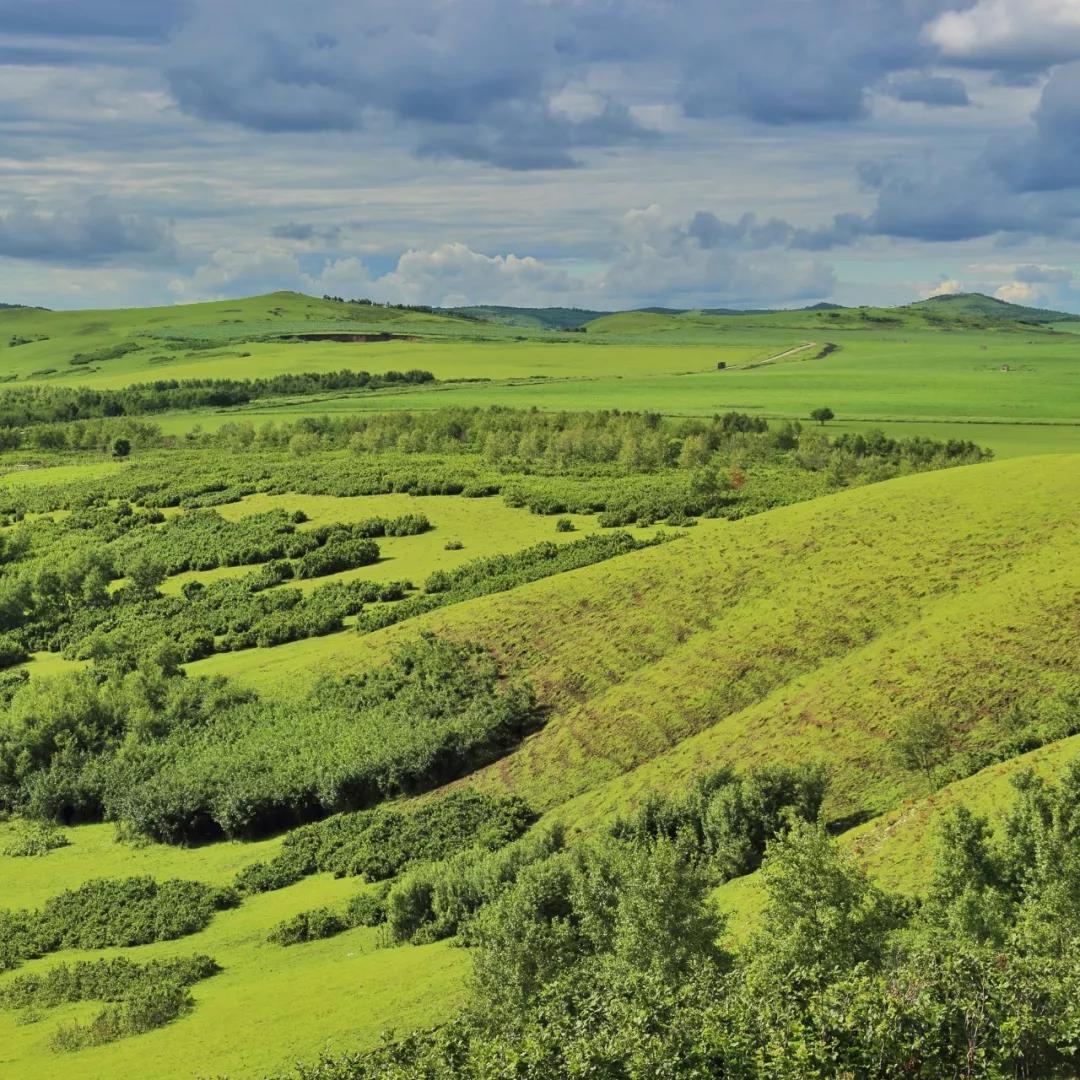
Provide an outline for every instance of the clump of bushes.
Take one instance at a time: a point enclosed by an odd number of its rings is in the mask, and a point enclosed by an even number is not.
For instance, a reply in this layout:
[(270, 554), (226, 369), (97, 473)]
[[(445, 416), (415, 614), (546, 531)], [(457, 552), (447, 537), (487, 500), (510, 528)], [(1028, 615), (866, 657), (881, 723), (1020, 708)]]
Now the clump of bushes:
[(652, 792), (633, 814), (617, 818), (610, 829), (615, 838), (640, 843), (663, 839), (677, 842), (710, 865), (719, 878), (726, 879), (749, 873), (759, 866), (768, 842), (785, 831), (793, 820), (816, 821), (828, 786), (828, 774), (824, 767), (815, 763), (796, 766), (763, 766), (741, 774), (726, 766), (699, 777), (686, 794), (666, 795)]
[(1, 852), (5, 855), (15, 857), (35, 857), (45, 855), (52, 851), (69, 845), (70, 841), (63, 831), (50, 821), (23, 820), (18, 823), (12, 836)]
[(348, 924), (344, 918), (332, 910), (324, 907), (301, 913), (276, 925), (270, 932), (267, 939), (270, 943), (287, 946), (333, 936), (348, 928)]
[(257, 893), (284, 887), (312, 873), (330, 872), (339, 877), (360, 876), (372, 882), (391, 878), (413, 863), (440, 860), (466, 848), (497, 849), (523, 835), (534, 819), (533, 811), (517, 796), (491, 796), (465, 789), (407, 808), (382, 806), (366, 811), (340, 815), (293, 830), (286, 836), (280, 853), (274, 859), (247, 867), (237, 875), (235, 886), (244, 893)]
[(353, 895), (342, 914), (325, 907), (300, 913), (277, 924), (270, 932), (267, 939), (270, 943), (287, 946), (328, 938), (357, 927), (375, 927), (383, 925), (387, 918), (386, 898), (389, 887), (387, 882), (375, 889)]
[(106, 767), (105, 812), (138, 833), (171, 843), (221, 836), (255, 837), (345, 811), (358, 810), (395, 795), (424, 791), (450, 781), (505, 752), (536, 720), (536, 700), (528, 684), (504, 677), (492, 654), (478, 644), (449, 642), (428, 635), (397, 649), (388, 664), (357, 676), (324, 679), (300, 702), (249, 702), (207, 718), (196, 730), (184, 725), (150, 744), (124, 747)]
[(19, 961), (64, 949), (98, 949), (113, 946), (126, 947), (182, 937), (203, 930), (217, 911), (235, 905), (240, 898), (233, 889), (216, 889), (196, 881), (172, 880), (159, 883), (147, 875), (123, 879), (96, 879), (50, 898), (39, 910), (0, 911), (0, 970), (16, 966)]

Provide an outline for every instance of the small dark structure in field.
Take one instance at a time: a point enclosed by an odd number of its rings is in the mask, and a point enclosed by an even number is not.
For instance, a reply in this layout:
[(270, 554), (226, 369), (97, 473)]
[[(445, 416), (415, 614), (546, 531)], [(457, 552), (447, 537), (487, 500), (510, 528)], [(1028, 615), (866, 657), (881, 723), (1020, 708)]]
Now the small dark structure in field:
[(361, 343), (384, 342), (396, 340), (407, 341), (413, 341), (418, 340), (417, 336), (396, 334), (386, 332), (358, 333), (321, 332), (319, 333), (304, 333), (285, 335), (280, 340), (291, 342), (329, 341), (351, 343)]
[(721, 361), (717, 363), (717, 370), (725, 370), (727, 366), (726, 362)]
[(1006, 363), (1007, 364), (1002, 364), (1000, 369), (1002, 373), (1007, 373), (1011, 370), (1010, 365)]

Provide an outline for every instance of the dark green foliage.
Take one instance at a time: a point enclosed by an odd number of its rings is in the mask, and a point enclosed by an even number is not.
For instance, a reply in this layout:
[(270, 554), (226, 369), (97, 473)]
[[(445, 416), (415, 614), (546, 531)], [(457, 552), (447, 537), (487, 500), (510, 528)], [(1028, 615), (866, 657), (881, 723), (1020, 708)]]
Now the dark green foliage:
[(97, 949), (112, 946), (130, 946), (182, 937), (205, 928), (216, 911), (235, 905), (239, 897), (230, 890), (218, 890), (194, 881), (172, 880), (160, 883), (148, 876), (121, 879), (94, 879), (75, 889), (64, 891), (49, 899), (38, 911), (0, 912), (0, 969), (14, 966), (21, 960), (68, 948)]
[(169, 575), (191, 570), (210, 570), (218, 567), (262, 563), (277, 559), (301, 557), (320, 546), (315, 534), (299, 532), (291, 516), (281, 509), (246, 517), (234, 522), (223, 518), (214, 510), (193, 510), (169, 520), (163, 527), (150, 531), (142, 530), (114, 544), (114, 557), (120, 568), (126, 568), (135, 557), (152, 557), (158, 560)]
[(355, 539), (338, 542), (329, 542), (324, 546), (306, 555), (298, 561), (295, 575), (299, 578), (309, 578), (322, 576), (373, 564), (379, 560), (380, 550), (377, 544), (369, 539)]
[(43, 974), (20, 975), (4, 983), (0, 990), (0, 1009), (52, 1008), (62, 1004), (87, 1000), (115, 1001), (127, 998), (136, 986), (170, 981), (190, 985), (216, 974), (220, 969), (213, 959), (203, 954), (184, 958), (137, 963), (121, 957), (55, 965)]
[(468, 848), (442, 862), (419, 865), (409, 870), (393, 883), (387, 896), (387, 921), (394, 940), (421, 943), (461, 934), (467, 941), (470, 922), (486, 905), (495, 901), (527, 867), (547, 859), (565, 849), (565, 834), (560, 827), (526, 835), (494, 851)]
[[(1075, 1077), (1080, 1065), (1080, 976), (1074, 959), (1080, 931), (1080, 766), (1074, 766), (1055, 790), (1028, 774), (1018, 777), (1019, 800), (996, 841), (986, 823), (961, 811), (943, 830), (935, 880), (924, 903), (916, 906), (880, 891), (817, 825), (797, 821), (770, 846), (763, 869), (767, 898), (760, 931), (736, 957), (716, 949), (717, 924), (707, 905), (708, 879), (678, 841), (597, 844), (530, 863), (469, 924), (476, 960), (473, 1001), (463, 1015), (437, 1031), (419, 1032), (367, 1054), (327, 1057), (292, 1074), (300, 1080), (492, 1080), (606, 1077), (727, 1077), (760, 1080), (848, 1077)], [(401, 907), (390, 892), (390, 918)]]
[(71, 1052), (90, 1046), (97, 1046), (160, 1028), (178, 1018), (193, 1007), (194, 1001), (187, 987), (179, 982), (165, 979), (150, 984), (140, 983), (134, 987), (128, 997), (116, 1005), (107, 1006), (88, 1024), (73, 1023), (59, 1027), (50, 1041), (50, 1047), (56, 1052)]
[(13, 637), (8, 634), (0, 634), (0, 669), (11, 667), (24, 662), (29, 659), (29, 655), (22, 645)]
[(556, 533), (566, 533), (574, 531), (574, 525), (571, 519), (563, 517), (556, 520)]
[(356, 894), (348, 903), (344, 917), (350, 926), (374, 927), (385, 924), (387, 917), (386, 897), (389, 887), (385, 885), (373, 892), (369, 891)]
[(259, 702), (241, 704), (196, 726), (179, 727), (153, 743), (124, 747), (105, 770), (105, 809), (108, 816), (124, 822), (136, 832), (169, 842), (225, 835), (252, 836), (447, 782), (506, 751), (535, 720), (535, 701), (529, 687), (504, 679), (491, 655), (477, 645), (451, 643), (427, 636), (399, 648), (387, 665), (356, 677), (323, 680), (307, 700), (294, 704)]
[(668, 797), (656, 794), (649, 795), (634, 815), (618, 819), (611, 828), (616, 837), (641, 843), (663, 838), (681, 843), (684, 850), (691, 851), (707, 862), (724, 879), (751, 872), (759, 866), (768, 843), (788, 829), (793, 821), (816, 822), (828, 783), (827, 770), (817, 765), (759, 767), (741, 775), (726, 767), (700, 777), (685, 795)]
[[(121, 390), (57, 387), (29, 387), (10, 390), (0, 396), (0, 427), (22, 427), (27, 425), (157, 413), (176, 410), (236, 406), (261, 398), (310, 394), (334, 390), (373, 390), (393, 385), (426, 383), (434, 380), (430, 372), (414, 370), (376, 375), (361, 371), (344, 371), (328, 373), (296, 373), (260, 379), (214, 379), (166, 380), (138, 384)], [(71, 365), (82, 366), (118, 358), (143, 348), (139, 343), (129, 342), (73, 356)]]
[(344, 918), (328, 908), (320, 908), (299, 914), (278, 924), (270, 931), (267, 940), (274, 944), (287, 946), (334, 936), (349, 927)]
[(515, 796), (493, 797), (466, 788), (408, 808), (384, 806), (349, 814), (342, 814), (294, 830), (286, 836), (280, 853), (268, 863), (256, 863), (239, 873), (235, 885), (243, 892), (256, 893), (284, 887), (312, 873), (331, 872), (338, 876), (362, 876), (371, 882), (393, 877), (412, 863), (441, 860), (469, 847), (494, 850), (522, 836), (535, 817), (524, 802)]
[(87, 1024), (64, 1024), (54, 1032), (49, 1044), (55, 1051), (70, 1051), (102, 1044), (155, 1029), (177, 1018), (192, 1007), (193, 1001), (188, 990), (190, 986), (217, 973), (220, 969), (210, 957), (197, 955), (192, 957), (139, 964), (122, 958), (80, 962), (55, 966), (43, 975), (24, 975), (7, 982), (0, 991), (0, 1009), (23, 1009), (31, 1013), (69, 1003), (94, 1000), (112, 1003)]
[(131, 754), (176, 730), (189, 732), (252, 699), (251, 693), (230, 687), (223, 679), (186, 679), (175, 669), (175, 655), (165, 650), (128, 671), (123, 663), (112, 667), (110, 674), (83, 671), (32, 682), (21, 680), (7, 707), (0, 715), (0, 808), (20, 808), (35, 818), (68, 822), (100, 818), (108, 776), (102, 767), (123, 746)]
[(14, 834), (0, 853), (12, 857), (39, 857), (47, 854), (51, 851), (68, 846), (70, 842), (65, 834), (50, 821), (20, 821)]

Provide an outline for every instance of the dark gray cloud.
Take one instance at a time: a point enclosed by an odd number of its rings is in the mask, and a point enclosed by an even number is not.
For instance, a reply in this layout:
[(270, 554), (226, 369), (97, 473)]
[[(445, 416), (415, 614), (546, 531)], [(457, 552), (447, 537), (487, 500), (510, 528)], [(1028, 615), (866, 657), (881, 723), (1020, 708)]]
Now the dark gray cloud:
[(343, 230), (341, 225), (317, 225), (312, 223), (296, 222), (287, 222), (272, 227), (270, 233), (274, 238), (303, 242), (315, 242), (331, 245), (336, 244), (341, 237)]
[(191, 0), (0, 0), (0, 25), (7, 34), (25, 33), (59, 37), (97, 36), (162, 40), (191, 13)]
[(968, 106), (970, 102), (966, 86), (960, 78), (913, 72), (893, 76), (883, 85), (884, 92), (898, 100), (911, 103), (922, 103), (930, 106), (949, 107)]
[[(780, 0), (750, 6), (738, 0), (534, 0), (510, 5), (494, 0), (402, 0), (391, 13), (379, 0), (328, 0), (314, 8), (284, 0), (264, 0), (255, 14), (242, 0), (202, 0), (191, 20), (173, 36), (164, 68), (171, 89), (182, 109), (205, 119), (230, 122), (263, 132), (327, 131), (348, 132), (362, 129), (374, 113), (415, 127), (419, 153), (485, 161), (507, 168), (552, 168), (573, 165), (576, 151), (642, 138), (643, 132), (629, 108), (635, 87), (595, 91), (595, 109), (585, 116), (562, 113), (552, 100), (567, 86), (586, 83), (597, 67), (617, 63), (630, 73), (644, 65), (659, 65), (675, 73), (674, 103), (692, 118), (734, 115), (769, 124), (849, 120), (866, 114), (869, 90), (889, 73), (927, 63), (933, 51), (920, 36), (926, 22), (950, 6), (947, 0)], [(957, 98), (957, 83), (924, 81), (921, 100)]]
[(175, 253), (175, 244), (169, 227), (144, 214), (123, 211), (113, 200), (100, 196), (88, 199), (80, 205), (46, 208), (26, 200), (0, 211), (0, 257), (45, 261), (74, 266), (104, 263), (119, 263), (169, 257)]

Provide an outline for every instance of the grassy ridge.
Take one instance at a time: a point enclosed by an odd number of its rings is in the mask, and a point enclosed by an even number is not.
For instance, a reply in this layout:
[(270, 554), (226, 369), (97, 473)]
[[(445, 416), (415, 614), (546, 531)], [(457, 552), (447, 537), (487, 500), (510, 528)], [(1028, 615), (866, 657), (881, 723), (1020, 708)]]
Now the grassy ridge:
[[(934, 687), (959, 724), (976, 726), (1007, 701), (1010, 689), (1070, 667), (1080, 542), (1074, 519), (1080, 484), (1073, 460), (1051, 456), (902, 479), (775, 511), (496, 597), (475, 600), (359, 640), (348, 634), (198, 662), (192, 671), (230, 674), (254, 685), (286, 684), (301, 671), (348, 669), (384, 655), (389, 643), (423, 626), (488, 643), (509, 664), (527, 673), (555, 714), (544, 730), (474, 782), (517, 791), (544, 809), (612, 781), (611, 790), (594, 791), (568, 814), (593, 817), (637, 788), (679, 779), (708, 761), (757, 759), (815, 752), (841, 766), (833, 811), (887, 808), (904, 794), (903, 780), (878, 761), (889, 722)], [(628, 788), (619, 777), (641, 767)]]
[[(493, 646), (503, 666), (529, 676), (552, 715), (516, 752), (467, 781), (484, 790), (512, 790), (575, 827), (592, 828), (654, 788), (678, 790), (690, 777), (717, 764), (822, 759), (836, 770), (829, 814), (900, 810), (851, 834), (888, 880), (918, 877), (933, 803), (910, 802), (922, 784), (889, 764), (888, 737), (897, 718), (916, 700), (940, 706), (975, 745), (993, 745), (995, 716), (1017, 696), (1050, 693), (1077, 667), (1080, 471), (1078, 458), (1050, 456), (923, 474), (849, 491), (732, 523), (712, 522), (667, 545), (433, 613), (404, 625), (362, 636), (350, 632), (191, 664), (193, 673), (226, 672), (275, 697), (311, 681), (321, 671), (360, 670), (424, 627)], [(214, 957), (224, 971), (194, 988), (195, 1010), (170, 1027), (63, 1058), (64, 1075), (89, 1080), (113, 1076), (182, 1077), (203, 1069), (252, 1078), (301, 1056), (310, 1060), (322, 1046), (370, 1046), (384, 1027), (408, 1028), (440, 1021), (460, 1002), (467, 955), (442, 945), (374, 950), (377, 931), (362, 928), (287, 950), (269, 944), (265, 935), (274, 924), (321, 905), (339, 909), (361, 885), (321, 874), (218, 914), (199, 935), (123, 951), (137, 962), (201, 952)], [(19, 881), (3, 905), (32, 905), (91, 876), (143, 873), (224, 883), (245, 864), (273, 856), (281, 840), (185, 849), (118, 845), (105, 825), (71, 830), (72, 844), (37, 860), (0, 858), (0, 878)], [(52, 1026), (93, 1014), (86, 1003), (57, 1009), (42, 1024), (18, 1025), (13, 1014), (0, 1014), (0, 1071), (42, 1080), (56, 1074), (57, 1059), (44, 1048)], [(723, 887), (724, 905), (746, 914), (757, 903), (753, 878)], [(83, 957), (69, 952), (24, 964), (21, 974)], [(997, 798), (975, 779), (949, 789)], [(337, 500), (310, 508), (341, 517)], [(1064, 745), (1041, 752), (1041, 760), (1067, 755)], [(1005, 776), (996, 766), (979, 776)]]

